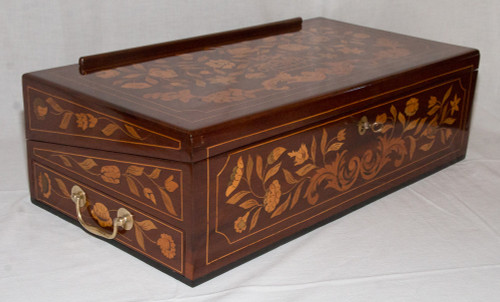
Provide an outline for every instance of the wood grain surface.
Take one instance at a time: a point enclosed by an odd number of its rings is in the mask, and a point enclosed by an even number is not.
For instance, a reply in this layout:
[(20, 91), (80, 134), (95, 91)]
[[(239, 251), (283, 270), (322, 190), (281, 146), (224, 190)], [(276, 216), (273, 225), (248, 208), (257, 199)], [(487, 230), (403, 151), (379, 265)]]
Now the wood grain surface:
[[(191, 45), (199, 38), (178, 43), (174, 55), (142, 61), (139, 49), (123, 51), (127, 56), (136, 57), (134, 63), (82, 75), (74, 65), (26, 74), (23, 78), (31, 189), (33, 199), (74, 220), (73, 204), (67, 193), (74, 183), (84, 186), (93, 198), (86, 217), (95, 224), (107, 224), (109, 211), (113, 212), (119, 203), (137, 213), (138, 223), (134, 230), (122, 233), (122, 242), (142, 257), (191, 285), (197, 284), (322, 224), (345, 214), (463, 158), (466, 152), (479, 57), (478, 50), (429, 41), (324, 19), (319, 18), (300, 22), (296, 20), (279, 23), (271, 35), (246, 35), (248, 30), (219, 35), (224, 42), (192, 50)], [(117, 53), (102, 56), (89, 66), (102, 59), (114, 66)], [(285, 24), (292, 25), (292, 31), (280, 31)]]

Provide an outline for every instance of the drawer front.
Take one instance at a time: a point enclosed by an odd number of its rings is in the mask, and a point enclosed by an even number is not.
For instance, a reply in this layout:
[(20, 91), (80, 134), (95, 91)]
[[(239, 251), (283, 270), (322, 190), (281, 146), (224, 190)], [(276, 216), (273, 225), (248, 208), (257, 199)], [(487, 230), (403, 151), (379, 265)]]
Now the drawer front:
[(119, 199), (160, 219), (181, 227), (185, 219), (184, 211), (185, 205), (185, 198), (190, 195), (184, 191), (189, 185), (189, 165), (170, 161), (94, 150), (67, 146), (29, 141), (28, 146), (32, 158), (36, 161), (95, 188), (111, 197)]
[(470, 74), (382, 103), (355, 113), (230, 153), (209, 159), (207, 164), (208, 178), (206, 251), (204, 256), (206, 265), (222, 265), (249, 254), (337, 214), (345, 212), (357, 205), (430, 173), (463, 157), (466, 149), (470, 95), (469, 86)]
[(81, 208), (81, 215), (83, 220), (88, 226), (98, 228), (111, 233), (114, 218), (120, 208), (125, 208), (133, 215), (133, 224), (130, 230), (120, 229), (114, 240), (159, 264), (180, 274), (184, 273), (184, 235), (183, 231), (167, 224), (149, 215), (89, 187), (40, 164), (33, 161), (32, 171), (34, 199), (73, 219), (77, 219), (75, 202), (71, 199), (71, 190), (74, 185), (81, 187), (87, 196), (87, 205)]

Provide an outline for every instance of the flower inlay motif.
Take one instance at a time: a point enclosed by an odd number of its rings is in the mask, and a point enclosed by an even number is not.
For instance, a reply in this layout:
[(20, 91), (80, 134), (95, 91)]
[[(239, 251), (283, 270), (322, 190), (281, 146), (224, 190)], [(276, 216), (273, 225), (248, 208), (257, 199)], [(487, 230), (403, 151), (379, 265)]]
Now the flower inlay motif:
[[(452, 128), (456, 122), (461, 98), (458, 93), (453, 93), (453, 85), (449, 85), (444, 94), (438, 97), (434, 95), (424, 100), (417, 96), (409, 97), (405, 100), (400, 101), (399, 109), (393, 104), (387, 107), (389, 112), (381, 112), (370, 118), (362, 116), (359, 123), (363, 130), (358, 132), (344, 128), (337, 128), (333, 134), (331, 128), (322, 128), (320, 136), (312, 135), (311, 142), (300, 142), (298, 148), (290, 148), (284, 145), (276, 147), (265, 157), (260, 154), (248, 153), (247, 157), (240, 155), (233, 167), (225, 193), (225, 204), (239, 207), (242, 211), (234, 220), (234, 232), (239, 234), (250, 233), (258, 229), (259, 221), (265, 215), (266, 224), (287, 211), (291, 211), (300, 203), (304, 203), (311, 207), (320, 202), (320, 192), (328, 191), (345, 192), (361, 181), (369, 181), (380, 175), (385, 167), (392, 165), (395, 169), (412, 160), (417, 152), (424, 153), (431, 151), (436, 142), (446, 145), (451, 139), (453, 132)], [(351, 152), (346, 146), (349, 136), (356, 134), (362, 136), (370, 131), (375, 139), (375, 145), (359, 154)], [(358, 125), (351, 126), (356, 130)]]
[(90, 80), (140, 98), (159, 101), (158, 104), (175, 102), (188, 103), (212, 103), (211, 110), (216, 107), (212, 104), (230, 103), (262, 99), (278, 91), (285, 91), (333, 80), (370, 66), (376, 66), (388, 61), (408, 56), (412, 53), (409, 48), (399, 42), (388, 37), (380, 37), (362, 29), (356, 32), (337, 23), (335, 30), (329, 23), (316, 22), (305, 22), (301, 30), (292, 33), (230, 44), (194, 52), (182, 54), (102, 71), (90, 75)]
[[(148, 219), (142, 220), (138, 220), (134, 219), (133, 231), (135, 236), (135, 243), (142, 251), (147, 252), (147, 248), (146, 241), (150, 242), (150, 246), (154, 246), (160, 249), (162, 255), (168, 259), (173, 259), (176, 255), (177, 248), (172, 235), (161, 233), (157, 239), (152, 238), (148, 233), (158, 229), (157, 225), (153, 221)], [(58, 177), (54, 175), (50, 175), (46, 172), (38, 172), (38, 187), (39, 191), (44, 198), (60, 198), (72, 204), (70, 208), (73, 208), (73, 203), (68, 189), (69, 185), (62, 177)], [(99, 202), (93, 203), (89, 201), (85, 206), (90, 210), (82, 213), (83, 219), (87, 220), (91, 219), (101, 227), (105, 228), (109, 228), (113, 227), (112, 212), (116, 212), (116, 209), (109, 209), (107, 204)], [(56, 196), (51, 197), (52, 193)]]

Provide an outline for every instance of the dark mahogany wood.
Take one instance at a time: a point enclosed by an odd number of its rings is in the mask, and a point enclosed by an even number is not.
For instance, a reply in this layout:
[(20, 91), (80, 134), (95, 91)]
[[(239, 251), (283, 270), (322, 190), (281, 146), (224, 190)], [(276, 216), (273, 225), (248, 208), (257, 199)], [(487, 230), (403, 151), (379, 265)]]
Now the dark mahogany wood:
[(205, 48), (218, 46), (226, 44), (232, 44), (241, 41), (254, 39), (301, 30), (302, 18), (294, 18), (286, 20), (240, 29), (185, 39), (145, 46), (122, 50), (99, 54), (81, 57), (79, 60), (79, 69), (81, 74), (86, 74), (97, 71), (156, 59), (180, 54), (190, 52), (202, 50)]
[[(123, 152), (189, 162), (195, 162), (206, 157), (206, 148), (229, 139), (240, 138), (225, 149), (218, 148), (221, 152), (328, 119), (350, 111), (355, 107), (368, 106), (383, 98), (400, 93), (403, 89), (416, 89), (435, 80), (434, 75), (442, 75), (466, 66), (477, 69), (478, 54), (477, 50), (414, 38), (320, 18), (304, 21), (299, 31), (218, 46), (184, 54), (106, 70), (82, 76), (78, 71), (78, 64), (24, 75), (25, 95), (33, 100), (39, 97), (42, 108), (50, 108), (46, 120), (31, 116), (28, 134), (29, 139), (58, 143), (63, 138), (73, 137), (67, 144), (83, 147), (102, 148), (104, 142), (109, 151), (115, 150), (121, 141), (120, 148)], [(44, 101), (51, 98), (66, 112), (92, 114), (100, 120), (93, 128), (79, 129), (74, 116), (67, 126), (62, 118), (70, 119), (69, 115), (60, 114)], [(108, 128), (103, 118), (111, 116), (119, 129)]]
[[(300, 22), (299, 18), (272, 25), (118, 52), (83, 60), (89, 69), (115, 67), (84, 75), (80, 74), (78, 64), (26, 74), (23, 78), (31, 196), (34, 202), (75, 223), (74, 207), (68, 192), (75, 183), (88, 191), (90, 199), (84, 217), (89, 224), (100, 225), (109, 221), (106, 215), (124, 207), (137, 216), (137, 223), (131, 231), (123, 232), (113, 243), (188, 284), (196, 285), (331, 220), (342, 216), (376, 199), (464, 158), (466, 153), (479, 57), (478, 50), (410, 37), (325, 19), (319, 18)], [(142, 60), (129, 65), (116, 67), (121, 56)], [(216, 37), (213, 45), (204, 44)]]

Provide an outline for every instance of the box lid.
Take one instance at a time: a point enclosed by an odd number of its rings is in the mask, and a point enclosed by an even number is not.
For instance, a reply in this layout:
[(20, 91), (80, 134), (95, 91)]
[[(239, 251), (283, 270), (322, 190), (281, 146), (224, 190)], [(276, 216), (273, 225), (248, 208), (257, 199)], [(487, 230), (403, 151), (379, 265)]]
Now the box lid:
[[(188, 162), (192, 162), (339, 115), (376, 101), (376, 97), (398, 92), (402, 88), (432, 80), (437, 73), (441, 75), (469, 66), (468, 72), (477, 68), (479, 53), (475, 50), (401, 35), (321, 18), (307, 20), (293, 19), (273, 32), (273, 25), (191, 39), (159, 45), (164, 50), (163, 54), (148, 54), (148, 49), (158, 49), (158, 45), (84, 58), (78, 64), (26, 74), (23, 78), (28, 111), (47, 108), (48, 114), (58, 115), (53, 125), (58, 131), (41, 131), (48, 119), (35, 119), (27, 112), (27, 138), (32, 139), (156, 157)], [(79, 120), (76, 112), (67, 117), (64, 132), (59, 128), (65, 117), (60, 107), (60, 101), (94, 110)], [(83, 118), (89, 124), (100, 122), (99, 127), (94, 124), (93, 135), (83, 133)], [(106, 122), (106, 118), (120, 120), (124, 124), (116, 126)], [(120, 133), (129, 139), (113, 139)], [(103, 119), (88, 120), (102, 114)], [(212, 149), (223, 142), (224, 147)], [(87, 62), (91, 70), (85, 70)]]

